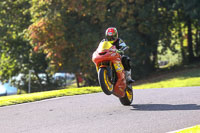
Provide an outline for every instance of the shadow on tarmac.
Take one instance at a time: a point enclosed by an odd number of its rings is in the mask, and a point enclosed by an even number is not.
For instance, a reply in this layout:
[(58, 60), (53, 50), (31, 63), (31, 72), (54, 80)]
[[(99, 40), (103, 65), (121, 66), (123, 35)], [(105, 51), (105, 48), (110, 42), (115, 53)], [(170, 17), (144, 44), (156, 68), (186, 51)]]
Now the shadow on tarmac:
[(134, 108), (130, 110), (139, 111), (159, 111), (174, 110), (200, 110), (200, 105), (194, 104), (182, 104), (178, 105), (164, 104), (136, 104), (131, 106)]

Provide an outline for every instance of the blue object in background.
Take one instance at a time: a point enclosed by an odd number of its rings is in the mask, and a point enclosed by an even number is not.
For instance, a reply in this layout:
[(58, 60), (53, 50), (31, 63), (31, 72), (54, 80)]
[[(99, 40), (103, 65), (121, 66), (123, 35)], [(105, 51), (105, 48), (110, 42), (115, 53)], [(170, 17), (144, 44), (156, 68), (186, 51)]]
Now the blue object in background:
[(12, 95), (17, 94), (17, 88), (16, 88), (12, 86), (8, 83), (2, 84), (0, 82), (0, 96)]

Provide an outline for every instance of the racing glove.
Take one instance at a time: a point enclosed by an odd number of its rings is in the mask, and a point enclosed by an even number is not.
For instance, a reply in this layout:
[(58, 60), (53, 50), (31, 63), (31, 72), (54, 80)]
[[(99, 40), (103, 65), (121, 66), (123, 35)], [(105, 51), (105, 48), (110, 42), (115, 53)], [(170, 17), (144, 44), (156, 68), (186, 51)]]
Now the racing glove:
[(116, 52), (123, 55), (124, 53), (124, 51), (122, 50), (116, 50)]

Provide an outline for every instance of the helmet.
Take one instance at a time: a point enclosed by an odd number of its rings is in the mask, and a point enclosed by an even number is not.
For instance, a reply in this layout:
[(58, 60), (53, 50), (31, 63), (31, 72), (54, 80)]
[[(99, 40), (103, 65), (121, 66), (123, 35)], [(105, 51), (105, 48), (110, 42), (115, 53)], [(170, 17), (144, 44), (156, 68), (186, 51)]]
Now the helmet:
[(106, 40), (110, 42), (110, 43), (114, 43), (118, 38), (118, 33), (116, 28), (114, 27), (110, 27), (106, 30), (105, 35)]

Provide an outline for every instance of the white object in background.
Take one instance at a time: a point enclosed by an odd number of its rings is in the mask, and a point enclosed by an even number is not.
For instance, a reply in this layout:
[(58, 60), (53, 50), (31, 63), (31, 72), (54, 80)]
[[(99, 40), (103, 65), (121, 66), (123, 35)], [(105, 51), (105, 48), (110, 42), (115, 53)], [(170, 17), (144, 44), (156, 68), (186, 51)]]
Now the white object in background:
[(6, 91), (5, 87), (0, 83), (0, 96), (5, 96), (7, 92)]

